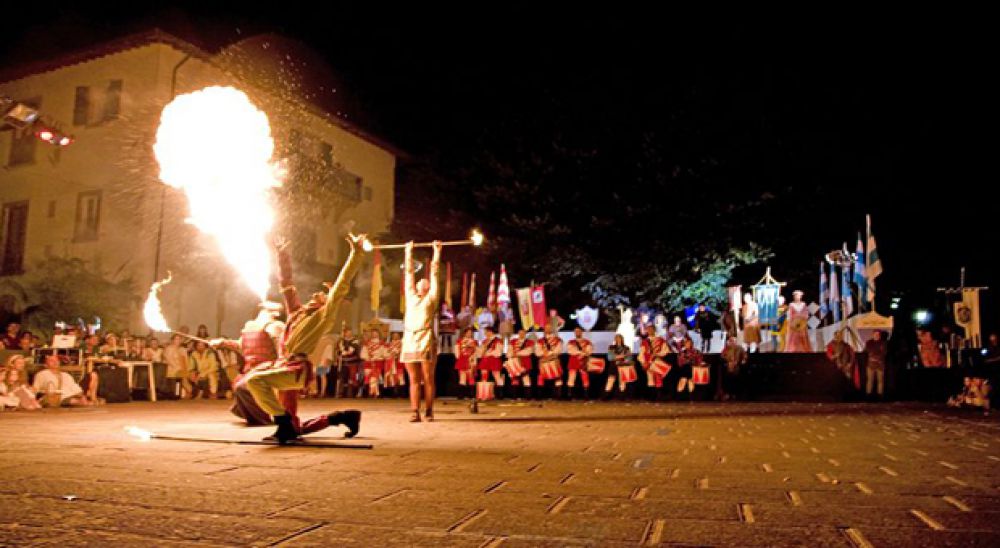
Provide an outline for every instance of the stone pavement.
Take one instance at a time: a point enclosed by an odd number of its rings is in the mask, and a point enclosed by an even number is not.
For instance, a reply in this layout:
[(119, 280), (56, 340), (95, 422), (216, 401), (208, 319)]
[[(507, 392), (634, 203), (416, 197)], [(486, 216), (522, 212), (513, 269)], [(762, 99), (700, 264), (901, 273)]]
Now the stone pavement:
[[(238, 427), (226, 413), (226, 402), (168, 402), (109, 405), (102, 408), (0, 413), (0, 545), (247, 545), (348, 546), (406, 545), (475, 547), (688, 545), (765, 546), (999, 546), (1000, 538), (1000, 425), (996, 419), (915, 405), (731, 403), (598, 403), (492, 404), (473, 416), (459, 402), (439, 402), (436, 423), (407, 424), (406, 405), (399, 401), (351, 402), (365, 410), (361, 438), (375, 450), (288, 448), (136, 440), (122, 431), (130, 424), (164, 434), (260, 439), (271, 429)], [(303, 417), (341, 405), (336, 400), (305, 400)], [(333, 429), (314, 435), (331, 439), (341, 434)]]

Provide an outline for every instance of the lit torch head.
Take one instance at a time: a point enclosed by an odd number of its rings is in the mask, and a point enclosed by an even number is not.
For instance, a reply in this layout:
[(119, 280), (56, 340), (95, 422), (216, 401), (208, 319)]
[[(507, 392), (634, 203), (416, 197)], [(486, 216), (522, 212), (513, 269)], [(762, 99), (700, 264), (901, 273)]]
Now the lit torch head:
[(470, 238), (474, 246), (481, 246), (484, 241), (484, 235), (477, 229), (472, 231)]
[(148, 442), (152, 437), (152, 432), (139, 428), (135, 426), (130, 426), (125, 428), (126, 432), (130, 435), (134, 436), (141, 441)]

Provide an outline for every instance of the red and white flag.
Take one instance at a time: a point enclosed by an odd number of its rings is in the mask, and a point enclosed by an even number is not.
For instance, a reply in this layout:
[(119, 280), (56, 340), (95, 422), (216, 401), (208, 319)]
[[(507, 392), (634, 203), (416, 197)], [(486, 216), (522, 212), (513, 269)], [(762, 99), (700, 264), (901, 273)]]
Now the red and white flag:
[(491, 276), (489, 286), (487, 302), (487, 309), (491, 310), (495, 310), (497, 306), (497, 292), (496, 287), (495, 272), (491, 272)]
[(504, 264), (501, 264), (501, 270), (497, 292), (497, 301), (499, 305), (505, 304), (510, 305), (511, 301), (510, 290), (509, 288), (507, 275)]

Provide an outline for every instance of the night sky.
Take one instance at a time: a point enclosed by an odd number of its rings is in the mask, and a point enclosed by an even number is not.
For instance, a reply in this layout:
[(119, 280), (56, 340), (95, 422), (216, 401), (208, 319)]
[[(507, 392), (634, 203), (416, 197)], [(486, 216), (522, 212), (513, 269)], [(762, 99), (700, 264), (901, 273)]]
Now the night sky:
[[(17, 64), (157, 26), (212, 51), (258, 32), (276, 32), (303, 41), (331, 66), (332, 74), (314, 81), (315, 101), (406, 150), (417, 164), (454, 167), (482, 146), (524, 147), (525, 136), (559, 135), (600, 155), (610, 181), (629, 166), (616, 166), (617, 146), (628, 146), (636, 136), (685, 120), (696, 125), (702, 138), (683, 144), (689, 156), (721, 162), (727, 169), (710, 180), (720, 193), (776, 195), (784, 204), (764, 228), (773, 235), (774, 272), (816, 296), (815, 270), (821, 255), (847, 241), (850, 249), (870, 212), (885, 270), (879, 288), (906, 292), (913, 302), (930, 302), (935, 287), (958, 283), (959, 266), (968, 266), (970, 284), (994, 286), (998, 274), (995, 183), (986, 164), (993, 92), (985, 17), (933, 14), (921, 19), (873, 18), (871, 14), (802, 14), (799, 23), (779, 23), (778, 15), (718, 20), (719, 14), (694, 16), (619, 9), (540, 8), (509, 3), (478, 7), (480, 12), (331, 4), (318, 13), (314, 7), (285, 2), (250, 11), (181, 3), (170, 6), (38, 7), (24, 28), (8, 28), (0, 44), (0, 62)], [(698, 210), (699, 204), (673, 202), (650, 229), (668, 231), (674, 209)], [(399, 200), (416, 191), (404, 174), (400, 179)], [(745, 272), (743, 283), (754, 283), (762, 268)], [(994, 326), (997, 314), (983, 310)]]

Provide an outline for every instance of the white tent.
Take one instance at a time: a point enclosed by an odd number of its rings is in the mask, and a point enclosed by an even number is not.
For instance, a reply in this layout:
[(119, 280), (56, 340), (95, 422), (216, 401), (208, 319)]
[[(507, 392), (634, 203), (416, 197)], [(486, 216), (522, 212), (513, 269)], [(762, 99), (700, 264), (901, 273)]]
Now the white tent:
[(815, 351), (824, 351), (827, 345), (833, 338), (835, 332), (846, 327), (853, 336), (848, 335), (846, 340), (853, 343), (858, 351), (864, 350), (864, 344), (872, 338), (872, 333), (877, 330), (884, 331), (890, 336), (893, 330), (894, 322), (893, 318), (880, 315), (874, 311), (850, 317), (846, 320), (813, 331), (813, 346)]

